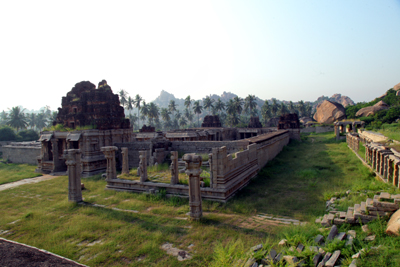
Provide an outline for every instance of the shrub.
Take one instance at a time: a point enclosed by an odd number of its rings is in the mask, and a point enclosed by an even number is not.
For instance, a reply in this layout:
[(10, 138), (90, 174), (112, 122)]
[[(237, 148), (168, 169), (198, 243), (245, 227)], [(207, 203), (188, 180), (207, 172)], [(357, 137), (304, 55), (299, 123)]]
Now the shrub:
[(35, 141), (39, 139), (39, 134), (35, 131), (31, 129), (27, 130), (24, 130), (19, 132), (18, 134), (19, 136), (18, 141)]
[(13, 141), (17, 140), (17, 135), (12, 128), (8, 126), (5, 126), (0, 128), (0, 141)]

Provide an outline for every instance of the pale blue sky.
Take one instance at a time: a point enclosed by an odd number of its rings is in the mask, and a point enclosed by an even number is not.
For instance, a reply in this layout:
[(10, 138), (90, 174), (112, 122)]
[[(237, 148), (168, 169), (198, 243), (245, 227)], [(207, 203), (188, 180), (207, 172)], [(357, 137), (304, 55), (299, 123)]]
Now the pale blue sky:
[(355, 101), (369, 101), (400, 82), (400, 0), (369, 0), (263, 1), (220, 1), (1, 1), (0, 31), (2, 38), (0, 45), (0, 69), (3, 90), (9, 96), (0, 98), (0, 111), (20, 104), (29, 109), (37, 109), (48, 104), (53, 110), (61, 105), (61, 99), (77, 82), (88, 80), (97, 85), (102, 79), (106, 79), (114, 92), (125, 89), (133, 96), (140, 94), (148, 102), (154, 100), (163, 89), (182, 99), (190, 94), (192, 98), (198, 99), (210, 94), (220, 94), (224, 91), (229, 91), (242, 97), (253, 94), (263, 99), (298, 100), (314, 101), (318, 96), (339, 93), (349, 96)]

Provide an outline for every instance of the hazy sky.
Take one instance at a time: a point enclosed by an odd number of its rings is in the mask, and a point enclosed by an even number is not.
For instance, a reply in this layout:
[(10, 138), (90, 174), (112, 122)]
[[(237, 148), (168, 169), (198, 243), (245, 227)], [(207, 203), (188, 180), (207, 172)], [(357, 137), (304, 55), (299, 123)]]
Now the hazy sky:
[(237, 1), (230, 0), (200, 1), (142, 1), (41, 1), (0, 1), (0, 33), (0, 64), (2, 91), (0, 102), (0, 111), (18, 105), (35, 110), (47, 104), (54, 110), (61, 105), (61, 99), (77, 82), (89, 80), (96, 85), (104, 78), (115, 92), (124, 89), (132, 96), (139, 94), (148, 102), (154, 100), (163, 89), (182, 99), (190, 94), (192, 98), (199, 99), (209, 94), (220, 94), (228, 90), (242, 97), (253, 94), (263, 99), (298, 100), (313, 101), (321, 95), (330, 96), (335, 93), (346, 95), (356, 101), (369, 101), (400, 82), (400, 0), (343, 0), (287, 1), (283, 0)]

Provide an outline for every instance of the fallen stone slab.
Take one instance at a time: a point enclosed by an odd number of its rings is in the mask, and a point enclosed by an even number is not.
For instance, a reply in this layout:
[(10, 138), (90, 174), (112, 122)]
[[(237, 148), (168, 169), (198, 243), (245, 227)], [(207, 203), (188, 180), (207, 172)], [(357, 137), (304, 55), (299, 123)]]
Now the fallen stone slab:
[(399, 236), (400, 224), (400, 209), (399, 209), (391, 216), (386, 229), (386, 234), (391, 235)]
[(335, 266), (335, 264), (339, 257), (341, 253), (341, 251), (340, 250), (336, 250), (325, 264), (326, 267), (331, 267)]
[(327, 240), (333, 240), (338, 234), (338, 230), (336, 225), (333, 225), (327, 238)]

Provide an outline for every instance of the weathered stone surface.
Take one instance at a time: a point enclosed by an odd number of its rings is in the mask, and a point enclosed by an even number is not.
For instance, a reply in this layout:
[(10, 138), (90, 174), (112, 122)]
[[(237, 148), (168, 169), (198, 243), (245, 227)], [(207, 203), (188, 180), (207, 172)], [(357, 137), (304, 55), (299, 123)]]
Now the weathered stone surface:
[(115, 179), (117, 178), (116, 171), (115, 150), (116, 152), (118, 149), (117, 147), (113, 146), (105, 146), (107, 147), (102, 147), (101, 150), (104, 154), (106, 158), (107, 162), (107, 167), (106, 172), (107, 176), (107, 180), (111, 179)]
[(346, 237), (346, 233), (345, 232), (341, 232), (334, 238), (340, 240), (341, 241)]
[(332, 255), (330, 258), (325, 264), (326, 267), (331, 267), (335, 266), (335, 264), (341, 253), (341, 251), (340, 250), (336, 250)]
[(316, 113), (314, 115), (314, 119), (320, 123), (331, 124), (336, 121), (341, 120), (346, 118), (345, 111), (344, 107), (340, 104), (326, 100), (325, 101), (318, 105), (316, 109)]
[(323, 254), (319, 253), (317, 254), (313, 257), (313, 265), (314, 267), (318, 266), (318, 264), (321, 260), (323, 258)]
[(185, 154), (182, 159), (186, 162), (186, 173), (189, 177), (189, 195), (190, 217), (194, 220), (199, 220), (202, 216), (202, 204), (200, 188), (200, 179), (199, 177), (202, 171), (201, 167), (202, 165), (202, 157), (194, 154)]
[(333, 240), (338, 234), (338, 229), (336, 225), (333, 225), (331, 228), (330, 232), (327, 238), (327, 240)]
[(123, 147), (121, 148), (122, 160), (122, 169), (121, 174), (129, 174), (129, 166), (128, 153), (128, 149), (127, 147)]
[(385, 232), (390, 235), (394, 235), (399, 236), (400, 234), (399, 232), (400, 228), (400, 209), (399, 209), (392, 215), (387, 225), (386, 231)]
[(81, 181), (81, 176), (80, 159), (81, 153), (79, 149), (70, 149), (64, 151), (64, 157), (66, 160), (66, 164), (68, 167), (68, 189), (69, 193), (68, 196), (68, 200), (74, 202), (81, 202), (82, 200)]
[(201, 126), (202, 127), (221, 127), (221, 123), (218, 115), (206, 115), (204, 118), (203, 122)]
[(327, 252), (322, 260), (318, 265), (318, 267), (322, 267), (326, 265), (325, 264), (329, 259), (332, 255), (332, 253), (328, 252)]
[(323, 236), (319, 234), (318, 234), (314, 240), (315, 243), (318, 244), (322, 244), (324, 241), (324, 236)]
[(379, 101), (379, 102), (372, 106), (366, 107), (361, 109), (357, 111), (356, 116), (361, 117), (367, 117), (371, 115), (373, 115), (377, 112), (381, 110), (384, 110), (389, 108), (389, 107), (385, 102), (381, 101)]
[(97, 129), (103, 130), (112, 129), (130, 129), (130, 124), (129, 119), (125, 119), (124, 109), (120, 104), (119, 98), (117, 94), (113, 94), (111, 87), (106, 84), (108, 83), (104, 80), (99, 83), (98, 90), (95, 85), (87, 81), (84, 81), (76, 84), (67, 95), (68, 96), (62, 98), (62, 107), (58, 109), (58, 114), (56, 119), (53, 123), (53, 125), (60, 124), (64, 125), (65, 127), (74, 128), (78, 126), (84, 126), (93, 125)]
[(247, 127), (250, 128), (262, 128), (262, 125), (259, 120), (259, 119), (258, 115), (257, 117), (252, 117), (251, 116), (250, 121)]
[(393, 90), (398, 91), (400, 88), (400, 83), (396, 84), (394, 87), (393, 85)]
[(171, 151), (171, 163), (170, 167), (171, 173), (171, 184), (178, 184), (179, 182), (178, 162), (178, 151)]
[(371, 241), (375, 240), (376, 236), (377, 235), (372, 235), (368, 236), (363, 240), (367, 241)]
[(295, 113), (291, 114), (287, 114), (280, 116), (280, 118), (278, 124), (278, 129), (293, 129), (300, 128), (300, 123), (298, 117), (299, 116)]
[(297, 247), (296, 246), (296, 250), (300, 253), (304, 250), (304, 245), (300, 243), (299, 243)]

